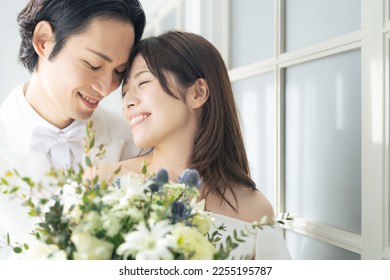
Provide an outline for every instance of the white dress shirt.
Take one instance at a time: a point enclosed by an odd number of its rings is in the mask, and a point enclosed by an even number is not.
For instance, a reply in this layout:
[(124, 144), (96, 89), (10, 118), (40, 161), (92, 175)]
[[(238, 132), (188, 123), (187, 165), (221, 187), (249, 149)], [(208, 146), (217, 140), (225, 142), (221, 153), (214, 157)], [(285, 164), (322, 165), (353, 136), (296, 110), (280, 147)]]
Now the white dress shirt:
[[(60, 131), (40, 117), (32, 108), (24, 97), (23, 85), (18, 85), (9, 95), (0, 106), (0, 176), (6, 171), (14, 168), (23, 176), (27, 176), (36, 182), (40, 181), (50, 169), (50, 164), (71, 166), (78, 161), (78, 157), (82, 158), (83, 154), (72, 151), (75, 141), (70, 141), (71, 150), (55, 152), (50, 145), (50, 152), (32, 151), (31, 137), (34, 129), (38, 127), (51, 129), (52, 135)], [(101, 162), (113, 163), (136, 156), (141, 150), (133, 144), (130, 128), (121, 115), (103, 108), (99, 106), (94, 112), (91, 118), (93, 122), (93, 128), (96, 132), (95, 139), (96, 146), (103, 144), (106, 152)], [(34, 221), (27, 214), (26, 208), (21, 206), (19, 201), (9, 201), (8, 196), (0, 194), (0, 239), (8, 232), (13, 240), (22, 242), (27, 235)], [(74, 121), (70, 126), (61, 131), (63, 134), (73, 133), (85, 125), (85, 121)], [(0, 248), (0, 259), (8, 258), (9, 254), (8, 248)], [(53, 157), (61, 154), (65, 155), (58, 160)], [(92, 158), (98, 150), (92, 149), (91, 156)], [(83, 137), (79, 137), (79, 147), (82, 145)], [(57, 191), (50, 187), (53, 192)]]
[(84, 136), (85, 138), (86, 121), (80, 121), (76, 120), (67, 127), (63, 129), (59, 129), (41, 117), (31, 106), (26, 99), (24, 95), (20, 94), (17, 96), (20, 110), (27, 125), (30, 129), (29, 134), (30, 140), (30, 152), (44, 152), (53, 167), (57, 169), (71, 167), (76, 168), (82, 157), (83, 148), (82, 145)]

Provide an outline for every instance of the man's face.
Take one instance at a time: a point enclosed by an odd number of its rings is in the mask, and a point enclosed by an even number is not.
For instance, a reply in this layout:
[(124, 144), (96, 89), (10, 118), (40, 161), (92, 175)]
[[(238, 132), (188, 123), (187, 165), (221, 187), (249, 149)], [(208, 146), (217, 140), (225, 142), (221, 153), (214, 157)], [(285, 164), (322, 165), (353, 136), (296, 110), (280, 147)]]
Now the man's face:
[(51, 61), (46, 57), (40, 57), (37, 70), (35, 74), (38, 78), (38, 88), (34, 86), (31, 90), (39, 91), (34, 96), (40, 96), (39, 101), (35, 100), (31, 103), (36, 111), (47, 120), (58, 127), (64, 127), (75, 119), (82, 120), (89, 118), (103, 98), (119, 87), (122, 80), (122, 75), (125, 70), (129, 55), (134, 43), (134, 27), (130, 24), (115, 20), (95, 18), (83, 33), (70, 36), (59, 53)]

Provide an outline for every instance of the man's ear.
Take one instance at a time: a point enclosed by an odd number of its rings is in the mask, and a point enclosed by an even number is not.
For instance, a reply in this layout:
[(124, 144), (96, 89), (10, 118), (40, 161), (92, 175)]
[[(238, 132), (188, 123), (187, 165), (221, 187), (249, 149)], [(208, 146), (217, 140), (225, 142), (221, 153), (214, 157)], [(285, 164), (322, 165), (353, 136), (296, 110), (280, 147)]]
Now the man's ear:
[(209, 97), (209, 88), (206, 80), (201, 78), (197, 80), (196, 80), (193, 86), (193, 91), (189, 98), (191, 98), (190, 103), (192, 108), (194, 109), (199, 108), (205, 104)]
[(50, 23), (46, 21), (39, 21), (34, 30), (32, 41), (35, 50), (39, 57), (48, 57), (50, 54), (54, 45), (55, 40), (54, 36), (54, 32), (52, 27)]

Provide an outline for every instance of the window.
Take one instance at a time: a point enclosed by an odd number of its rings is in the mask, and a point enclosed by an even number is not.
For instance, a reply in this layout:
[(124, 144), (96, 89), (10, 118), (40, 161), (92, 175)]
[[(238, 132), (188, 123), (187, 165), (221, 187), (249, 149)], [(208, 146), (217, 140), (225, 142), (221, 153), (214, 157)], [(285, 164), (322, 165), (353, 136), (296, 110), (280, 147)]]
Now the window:
[(165, 3), (174, 2), (185, 21), (177, 21), (176, 25), (205, 36), (220, 50), (228, 66), (241, 118), (245, 143), (249, 158), (252, 176), (261, 190), (273, 204), (276, 212), (291, 212), (295, 220), (285, 224), (285, 237), (290, 250), (296, 259), (390, 259), (390, 55), (390, 0), (250, 0), (176, 1), (172, 0)]

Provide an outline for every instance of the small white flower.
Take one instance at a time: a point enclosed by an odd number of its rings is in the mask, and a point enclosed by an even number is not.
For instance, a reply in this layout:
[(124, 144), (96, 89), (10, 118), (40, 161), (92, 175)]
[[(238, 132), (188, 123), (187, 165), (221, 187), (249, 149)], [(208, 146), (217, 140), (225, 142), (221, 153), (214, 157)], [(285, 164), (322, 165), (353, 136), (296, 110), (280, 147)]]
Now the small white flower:
[(78, 193), (77, 193), (76, 189), (78, 186), (77, 182), (71, 182), (71, 183), (63, 185), (62, 190), (62, 201), (65, 213), (69, 213), (70, 208), (74, 205), (78, 205), (82, 204), (82, 195)]
[(156, 223), (149, 222), (150, 231), (144, 222), (142, 222), (137, 226), (137, 230), (129, 233), (125, 237), (125, 242), (118, 247), (116, 251), (118, 255), (122, 255), (125, 260), (130, 255), (134, 256), (136, 260), (155, 260), (164, 259), (166, 260), (173, 259), (173, 255), (170, 249), (176, 248), (176, 243), (170, 232), (170, 226), (164, 221), (160, 221)]
[(105, 260), (110, 259), (114, 249), (114, 245), (104, 240), (96, 238), (96, 237), (86, 232), (80, 232), (72, 234), (71, 240), (75, 246), (77, 251), (74, 254), (74, 258), (77, 260)]
[(85, 231), (90, 232), (95, 232), (101, 229), (102, 227), (102, 218), (99, 213), (95, 211), (92, 211), (85, 214), (79, 224), (75, 227), (74, 232), (81, 232)]
[(145, 188), (142, 184), (141, 180), (139, 176), (135, 174), (129, 174), (119, 178), (119, 182), (120, 188), (116, 189), (105, 195), (102, 199), (103, 202), (107, 204), (118, 204), (118, 208), (125, 208), (129, 206), (129, 202), (133, 201), (135, 199), (146, 199)]
[[(119, 214), (120, 212), (123, 218), (123, 216), (132, 217), (130, 218), (134, 221), (140, 221), (144, 219), (144, 214), (136, 207), (132, 207), (128, 208), (120, 209), (120, 211), (118, 211)], [(115, 207), (113, 210), (117, 210)]]
[(128, 174), (121, 177), (120, 180), (120, 184), (121, 188), (125, 189), (129, 188), (133, 188), (135, 186), (142, 186), (143, 184), (142, 180), (139, 174), (135, 173), (128, 173)]

